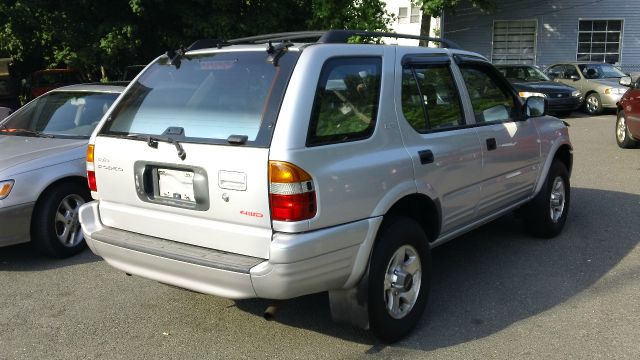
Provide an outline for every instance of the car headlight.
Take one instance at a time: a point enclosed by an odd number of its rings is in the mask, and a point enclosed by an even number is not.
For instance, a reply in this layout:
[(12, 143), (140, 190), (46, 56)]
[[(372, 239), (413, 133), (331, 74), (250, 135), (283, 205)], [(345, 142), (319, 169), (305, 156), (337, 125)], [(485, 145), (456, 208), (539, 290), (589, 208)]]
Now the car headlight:
[(546, 94), (541, 93), (537, 92), (531, 92), (521, 91), (520, 93), (519, 91), (519, 96), (524, 99), (528, 98), (533, 96), (546, 98), (547, 97)]
[(606, 88), (604, 92), (606, 94), (623, 94), (628, 90), (625, 88)]
[(7, 180), (3, 181), (0, 181), (0, 200), (1, 200), (7, 197), (12, 189), (14, 184), (14, 180)]
[(571, 95), (573, 97), (579, 97), (583, 94), (578, 90), (576, 90), (572, 92)]

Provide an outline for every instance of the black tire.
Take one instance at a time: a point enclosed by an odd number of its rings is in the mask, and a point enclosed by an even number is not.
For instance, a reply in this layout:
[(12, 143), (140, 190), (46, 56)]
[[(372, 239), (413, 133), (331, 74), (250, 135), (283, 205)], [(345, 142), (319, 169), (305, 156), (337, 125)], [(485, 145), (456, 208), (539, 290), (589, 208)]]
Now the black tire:
[(585, 100), (585, 105), (584, 103), (586, 113), (592, 116), (600, 115), (603, 111), (603, 107), (602, 104), (601, 99), (598, 93), (592, 93), (587, 96)]
[(632, 139), (626, 125), (626, 120), (624, 111), (619, 111), (617, 116), (615, 132), (616, 141), (619, 147), (627, 149), (630, 148), (634, 148), (638, 146), (638, 142)]
[[(420, 319), (424, 311), (428, 295), (431, 275), (430, 270), (431, 263), (428, 239), (423, 230), (414, 220), (402, 217), (387, 219), (379, 232), (373, 252), (368, 273), (368, 309), (370, 330), (381, 340), (390, 343), (400, 340), (414, 328)], [(420, 272), (419, 279), (417, 270), (411, 277), (404, 277), (403, 289), (395, 289), (385, 290), (385, 284), (387, 276), (387, 270), (391, 268), (391, 260), (401, 249), (406, 250), (405, 255), (400, 255), (404, 260), (404, 265), (412, 262), (407, 260), (407, 255), (413, 255), (413, 261), (419, 256)], [(409, 294), (417, 288), (417, 295), (411, 308), (406, 301), (404, 304), (406, 313), (399, 318), (392, 317), (391, 312), (387, 310), (387, 295), (392, 291)], [(402, 296), (397, 296), (399, 305)], [(401, 280), (394, 284), (400, 286)], [(399, 306), (398, 310), (403, 309)]]
[[(69, 257), (83, 250), (86, 246), (78, 220), (78, 207), (91, 199), (89, 190), (86, 185), (79, 182), (64, 182), (53, 186), (43, 193), (37, 203), (33, 213), (31, 228), (31, 238), (36, 250), (50, 257), (61, 258)], [(58, 236), (69, 239), (65, 244)], [(69, 228), (68, 236), (64, 236), (66, 228)]]
[[(529, 233), (535, 236), (543, 238), (552, 238), (559, 234), (562, 230), (566, 221), (570, 205), (570, 184), (568, 171), (565, 165), (559, 160), (554, 160), (550, 167), (549, 172), (541, 189), (534, 199), (523, 208), (523, 219), (525, 227)], [(557, 196), (561, 186), (564, 194), (561, 196)], [(558, 204), (562, 201), (561, 211)], [(553, 191), (555, 200), (551, 197)], [(560, 185), (556, 182), (561, 180)]]

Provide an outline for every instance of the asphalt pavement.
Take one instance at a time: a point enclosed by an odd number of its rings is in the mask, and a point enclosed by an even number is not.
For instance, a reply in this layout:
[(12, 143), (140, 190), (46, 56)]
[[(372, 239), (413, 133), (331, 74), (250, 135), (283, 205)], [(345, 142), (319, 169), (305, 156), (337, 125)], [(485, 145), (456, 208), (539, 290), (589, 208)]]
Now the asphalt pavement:
[(129, 277), (111, 267), (87, 250), (75, 257), (62, 261), (43, 258), (24, 245), (0, 249), (0, 359), (379, 359), (639, 359), (640, 353), (640, 149), (623, 150), (617, 147), (614, 136), (615, 115), (589, 117), (576, 113), (567, 119), (575, 149), (570, 213), (564, 232), (555, 239), (543, 240), (530, 237), (523, 232), (521, 220), (509, 215), (433, 250), (433, 278), (427, 310), (417, 329), (404, 341), (391, 345), (381, 344), (368, 332), (333, 323), (330, 318), (327, 295), (321, 294), (294, 299), (281, 304), (274, 321), (263, 320), (262, 312), (270, 303), (265, 300), (234, 301), (187, 291), (137, 277)]

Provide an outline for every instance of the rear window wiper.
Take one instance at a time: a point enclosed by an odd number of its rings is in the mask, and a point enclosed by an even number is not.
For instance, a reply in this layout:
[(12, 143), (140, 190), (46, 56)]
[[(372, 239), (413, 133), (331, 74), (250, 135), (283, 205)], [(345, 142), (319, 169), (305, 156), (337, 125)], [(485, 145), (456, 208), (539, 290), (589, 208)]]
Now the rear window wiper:
[(182, 146), (178, 141), (171, 137), (167, 137), (166, 139), (159, 138), (148, 135), (130, 134), (126, 137), (145, 141), (149, 147), (157, 149), (158, 147), (158, 142), (162, 141), (163, 142), (167, 142), (174, 145), (178, 153), (178, 157), (183, 161), (186, 157), (186, 152)]

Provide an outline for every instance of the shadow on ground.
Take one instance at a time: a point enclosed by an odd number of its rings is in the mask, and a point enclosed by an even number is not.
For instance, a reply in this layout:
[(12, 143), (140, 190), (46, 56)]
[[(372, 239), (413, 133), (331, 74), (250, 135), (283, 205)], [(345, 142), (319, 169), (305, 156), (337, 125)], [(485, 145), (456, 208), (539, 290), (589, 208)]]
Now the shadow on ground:
[(74, 256), (66, 259), (58, 259), (47, 257), (37, 252), (30, 243), (29, 243), (0, 248), (0, 271), (40, 271), (93, 262), (100, 260), (100, 258), (94, 255), (90, 250), (86, 249)]
[[(489, 336), (521, 320), (538, 314), (565, 302), (590, 287), (620, 262), (640, 242), (640, 226), (636, 219), (640, 196), (626, 193), (579, 188), (573, 188), (571, 213), (564, 232), (555, 239), (543, 240), (533, 238), (523, 233), (521, 220), (509, 215), (433, 250), (433, 276), (430, 296), (425, 315), (410, 337), (393, 346), (424, 350), (431, 350), (450, 346)], [(368, 352), (377, 352), (384, 347), (367, 332), (331, 323), (327, 294), (317, 294), (287, 301), (281, 307), (274, 321), (373, 346)], [(270, 303), (265, 300), (247, 300), (235, 303), (240, 309), (259, 316)]]

